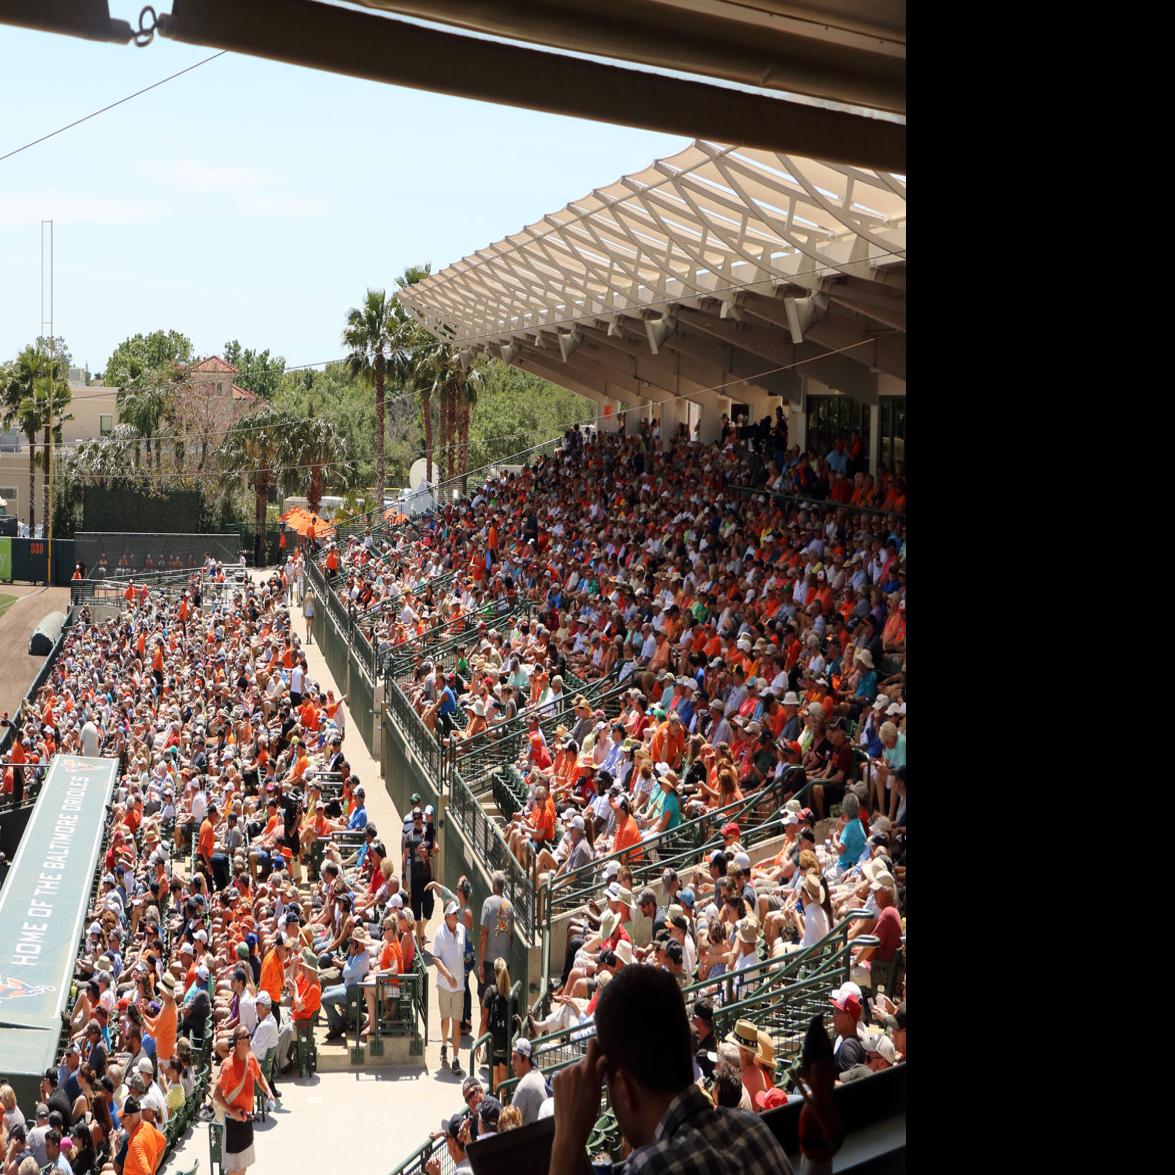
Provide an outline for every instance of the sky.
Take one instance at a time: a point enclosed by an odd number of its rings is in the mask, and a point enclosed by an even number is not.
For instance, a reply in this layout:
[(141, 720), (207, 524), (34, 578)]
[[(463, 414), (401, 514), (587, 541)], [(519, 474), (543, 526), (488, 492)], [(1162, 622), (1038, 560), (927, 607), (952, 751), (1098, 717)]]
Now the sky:
[[(11, 357), (38, 335), (41, 316), (40, 221), (54, 220), (54, 329), (70, 347), (74, 363), (98, 372), (119, 341), (140, 331), (180, 329), (202, 356), (219, 352), (228, 339), (283, 355), (291, 366), (337, 359), (345, 315), (369, 287), (390, 287), (407, 265), (431, 261), (434, 271), (687, 144), (684, 138), (437, 95), (229, 54), (0, 163), (0, 359)], [(100, 44), (0, 25), (0, 155), (211, 55), (213, 50), (156, 38), (148, 48)], [(111, 16), (135, 22), (140, 4), (111, 0)]]

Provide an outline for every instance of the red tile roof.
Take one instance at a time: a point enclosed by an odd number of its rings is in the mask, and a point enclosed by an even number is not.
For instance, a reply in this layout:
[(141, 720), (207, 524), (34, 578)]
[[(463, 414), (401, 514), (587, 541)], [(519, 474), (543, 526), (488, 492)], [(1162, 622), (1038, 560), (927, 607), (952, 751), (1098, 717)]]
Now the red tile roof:
[(210, 356), (199, 363), (189, 366), (188, 372), (228, 373), (234, 375), (239, 373), (239, 369), (226, 362), (218, 356)]
[(260, 399), (256, 394), (249, 390), (239, 386), (234, 383), (231, 388), (232, 400), (253, 403), (260, 403)]

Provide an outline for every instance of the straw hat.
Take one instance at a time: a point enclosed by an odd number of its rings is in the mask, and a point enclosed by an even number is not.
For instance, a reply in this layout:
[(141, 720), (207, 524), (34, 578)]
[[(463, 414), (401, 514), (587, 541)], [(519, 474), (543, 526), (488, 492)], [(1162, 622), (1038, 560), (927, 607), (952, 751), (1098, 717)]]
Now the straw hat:
[(726, 1035), (725, 1041), (753, 1051), (758, 1052), (760, 1046), (758, 1030), (750, 1020), (740, 1019), (736, 1023), (734, 1029)]
[(755, 1060), (773, 1073), (775, 1064), (775, 1051), (774, 1044), (768, 1033), (762, 1030), (758, 1030), (758, 1053)]
[(737, 935), (740, 941), (749, 944), (756, 944), (759, 939), (759, 927), (757, 921), (752, 917), (748, 917), (741, 920), (738, 924)]
[(819, 903), (821, 896), (821, 885), (819, 876), (814, 872), (810, 872), (805, 874), (801, 882), (804, 898), (813, 902)]

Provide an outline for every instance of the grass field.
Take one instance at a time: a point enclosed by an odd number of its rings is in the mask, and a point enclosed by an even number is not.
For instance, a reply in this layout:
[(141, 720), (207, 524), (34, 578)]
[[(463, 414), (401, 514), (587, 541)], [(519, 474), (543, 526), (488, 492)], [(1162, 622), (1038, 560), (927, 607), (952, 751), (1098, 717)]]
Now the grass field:
[(17, 597), (5, 594), (0, 594), (0, 617), (2, 617), (9, 607), (16, 602)]

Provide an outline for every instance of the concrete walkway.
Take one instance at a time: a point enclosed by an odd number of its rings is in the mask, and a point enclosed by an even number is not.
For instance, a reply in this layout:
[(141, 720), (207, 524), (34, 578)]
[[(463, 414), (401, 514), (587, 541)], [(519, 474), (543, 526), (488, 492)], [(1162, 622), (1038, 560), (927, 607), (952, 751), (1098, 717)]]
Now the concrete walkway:
[[(288, 1175), (292, 1171), (328, 1172), (351, 1166), (371, 1175), (384, 1175), (426, 1140), (429, 1131), (438, 1129), (442, 1118), (462, 1108), (461, 1080), (440, 1064), (439, 1015), (435, 982), (429, 977), (429, 1038), (423, 1065), (359, 1067), (343, 1072), (321, 1072), (304, 1082), (288, 1076), (278, 1082), (283, 1106), (255, 1129), (257, 1162), (250, 1170), (251, 1175)], [(399, 857), (402, 820), (383, 784), (379, 766), (358, 734), (348, 702), (343, 747), (348, 762), (365, 787), (368, 813), (390, 851)], [(199, 1158), (201, 1175), (208, 1170), (208, 1129), (198, 1123), (176, 1150), (165, 1168), (168, 1172), (186, 1171)], [(317, 644), (306, 645), (304, 620), (291, 608), (307, 661), (310, 678), (324, 688), (340, 693)], [(439, 901), (425, 935), (429, 944), (442, 920)], [(322, 1033), (317, 1034), (320, 1055), (326, 1050), (345, 1052), (343, 1045), (322, 1043)], [(467, 1071), (471, 1039), (463, 1041), (461, 1065)], [(481, 1020), (474, 987), (473, 1021), (475, 1029)]]

